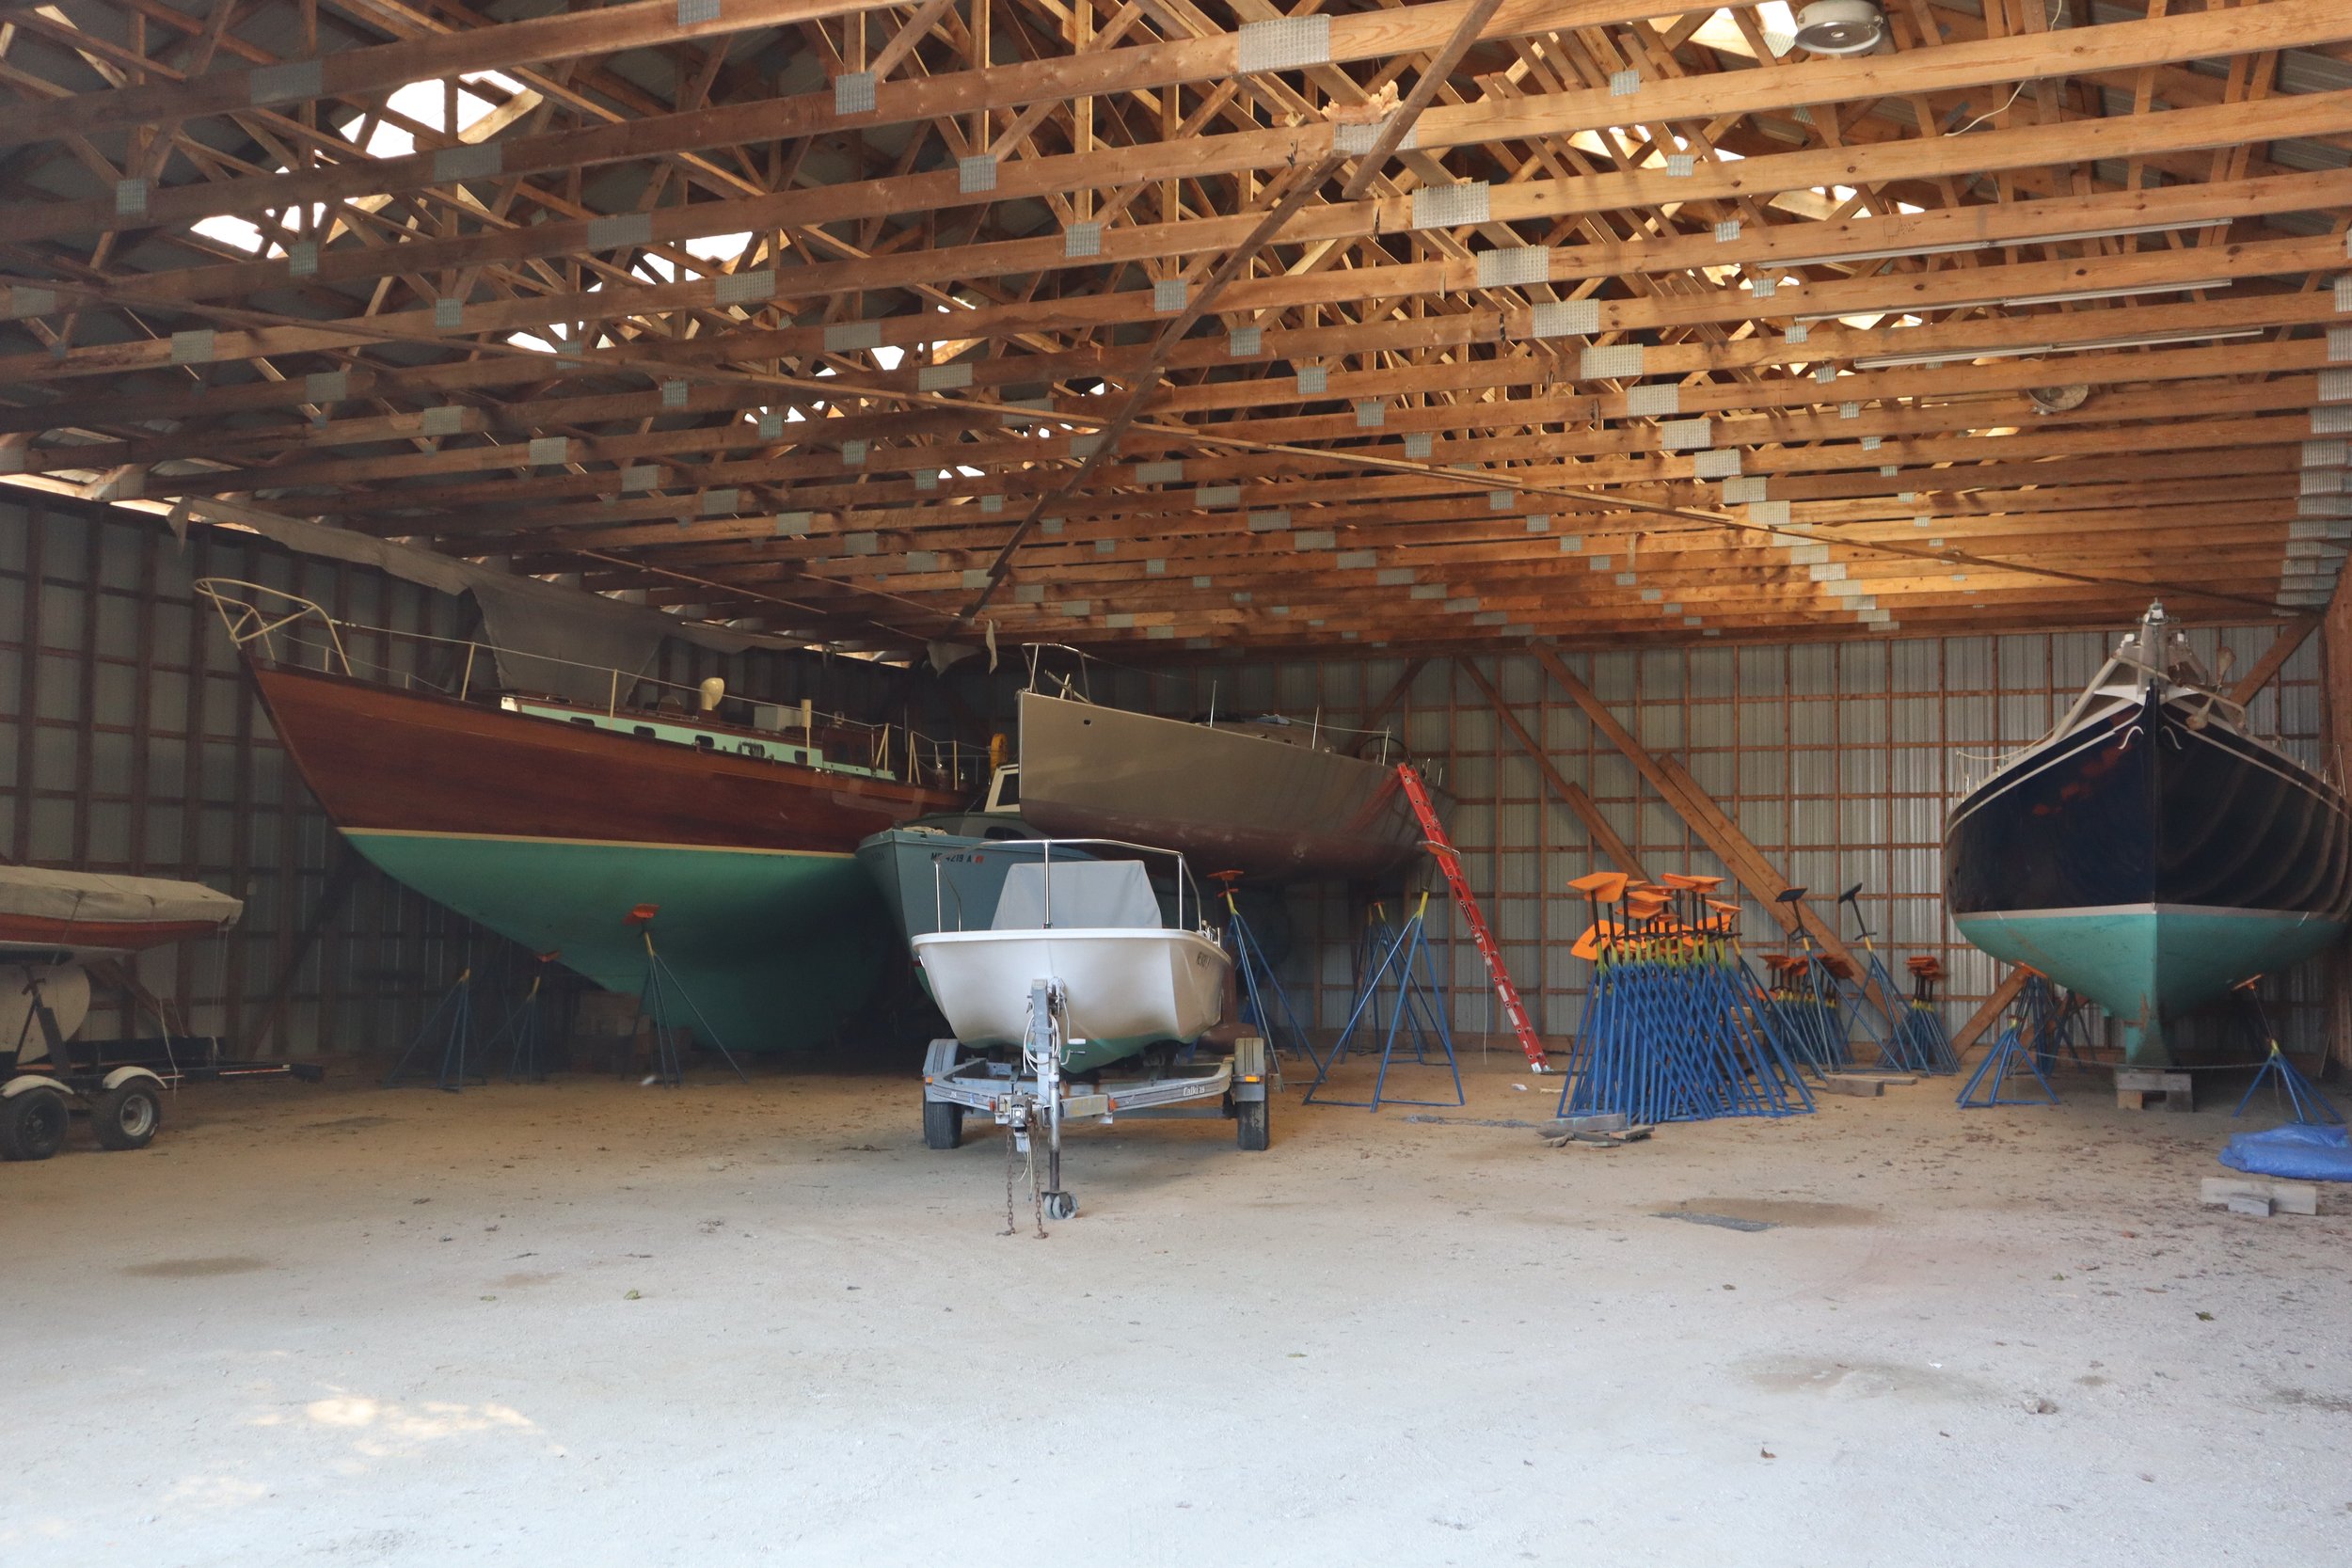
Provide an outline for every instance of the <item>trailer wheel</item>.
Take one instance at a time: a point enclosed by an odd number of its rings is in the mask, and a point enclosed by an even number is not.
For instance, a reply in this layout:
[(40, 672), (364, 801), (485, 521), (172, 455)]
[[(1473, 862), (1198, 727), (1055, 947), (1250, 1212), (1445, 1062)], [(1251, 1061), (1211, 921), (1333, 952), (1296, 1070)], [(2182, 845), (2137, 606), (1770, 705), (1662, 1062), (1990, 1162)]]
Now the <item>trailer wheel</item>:
[(1235, 1104), (1236, 1138), (1239, 1148), (1246, 1151), (1263, 1151), (1270, 1146), (1270, 1101), (1261, 1100), (1252, 1101), (1240, 1101)]
[(159, 1130), (162, 1118), (159, 1098), (151, 1082), (137, 1080), (123, 1084), (99, 1097), (92, 1108), (93, 1130), (101, 1148), (114, 1152), (146, 1148)]
[(66, 1097), (53, 1089), (36, 1087), (0, 1102), (0, 1158), (8, 1161), (40, 1161), (55, 1156), (64, 1141), (69, 1119)]
[(961, 1142), (964, 1107), (955, 1103), (926, 1100), (923, 1108), (923, 1131), (926, 1147), (938, 1151), (958, 1148)]

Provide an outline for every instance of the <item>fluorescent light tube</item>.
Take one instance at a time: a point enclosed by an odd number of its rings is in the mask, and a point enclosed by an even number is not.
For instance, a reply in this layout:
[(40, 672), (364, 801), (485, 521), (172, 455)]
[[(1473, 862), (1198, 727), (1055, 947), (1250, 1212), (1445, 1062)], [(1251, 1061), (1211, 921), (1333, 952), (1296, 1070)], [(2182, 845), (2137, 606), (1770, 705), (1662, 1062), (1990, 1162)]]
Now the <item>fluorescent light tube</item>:
[(1889, 259), (1899, 259), (2039, 245), (2048, 245), (2226, 227), (2233, 220), (2223, 217), (2150, 224), (2001, 239), (1980, 239), (1921, 246), (1902, 246), (1832, 254), (1776, 261), (1772, 264), (1790, 267)]
[(1857, 371), (1942, 365), (1957, 361), (2025, 357), (2042, 354), (2078, 353), (2188, 342), (2218, 341), (2262, 336), (2263, 328), (2250, 328), (2221, 331), (2186, 330), (2179, 332), (2099, 340), (2066, 344), (2051, 343), (1859, 356), (1852, 363)]
[(1797, 316), (1793, 321), (1809, 324), (1832, 323), (1849, 315), (1916, 314), (1928, 310), (1966, 309), (1986, 306), (2011, 308), (2038, 305), (2085, 302), (2149, 294), (2232, 288), (2232, 278), (2207, 278), (2176, 283), (2065, 291), (2043, 293), (1912, 305), (1877, 309), (1852, 307), (1844, 310)]
[(2155, 284), (2056, 292), (2006, 297), (1983, 303), (2009, 307), (2085, 302), (2148, 294), (2226, 289), (2233, 285), (2230, 278), (2205, 278), (2171, 284)]

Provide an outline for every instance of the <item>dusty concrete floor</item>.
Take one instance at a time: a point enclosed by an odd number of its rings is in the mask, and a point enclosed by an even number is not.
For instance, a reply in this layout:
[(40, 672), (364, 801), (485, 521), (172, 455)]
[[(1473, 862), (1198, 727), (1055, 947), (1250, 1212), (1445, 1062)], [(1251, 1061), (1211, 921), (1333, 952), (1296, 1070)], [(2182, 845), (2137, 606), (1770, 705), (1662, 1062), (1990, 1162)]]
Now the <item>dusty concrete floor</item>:
[[(1003, 1230), (1004, 1164), (993, 1132), (952, 1155), (925, 1151), (903, 1081), (764, 1076), (746, 1091), (707, 1078), (679, 1093), (585, 1078), (449, 1095), (339, 1082), (190, 1090), (152, 1150), (101, 1156), (85, 1140), (45, 1165), (0, 1167), (0, 1308), (12, 1327), (0, 1560), (10, 1567), (287, 1563), (1329, 1563), (1998, 1564), (2340, 1563), (2352, 1559), (2352, 1218), (2240, 1220), (2195, 1204), (2227, 1117), (2117, 1113), (2084, 1085), (2066, 1108), (1958, 1112), (1936, 1084), (1787, 1122), (1683, 1126), (1625, 1151), (1549, 1151), (1528, 1132), (1281, 1104), (1272, 1153), (1239, 1155), (1225, 1124), (1132, 1123), (1078, 1138), (1069, 1177), (1087, 1212), (1042, 1241)], [(1546, 1115), (1548, 1084), (1498, 1067), (1472, 1074), (1471, 1117)], [(1677, 1206), (1775, 1223), (1751, 1233), (1656, 1216)]]

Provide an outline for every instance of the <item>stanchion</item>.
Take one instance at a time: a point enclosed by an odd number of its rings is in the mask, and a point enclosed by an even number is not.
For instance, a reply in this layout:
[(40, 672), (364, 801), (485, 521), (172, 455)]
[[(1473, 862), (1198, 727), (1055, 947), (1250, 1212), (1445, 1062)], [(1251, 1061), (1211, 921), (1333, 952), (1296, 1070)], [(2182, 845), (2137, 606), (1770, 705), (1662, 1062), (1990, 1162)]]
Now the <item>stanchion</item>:
[(2259, 1090), (2267, 1083), (2294, 1122), (2306, 1125), (2344, 1125), (2346, 1119), (2319, 1088), (2288, 1059), (2278, 1044), (2254, 987), (2262, 976), (2256, 975), (2233, 988), (2266, 1052), (2265, 1059), (2233, 1114), (2233, 1119), (2244, 1113)]
[[(405, 1080), (411, 1060), (429, 1041), (438, 1039), (440, 1048), (439, 1069), (432, 1085), (447, 1092), (460, 1092), (469, 1076), (467, 1064), (472, 1041), (471, 969), (469, 965), (442, 997), (381, 1083), (383, 1087), (397, 1087)], [(476, 1074), (473, 1081), (487, 1085), (487, 1077)]]
[[(1462, 1106), (1466, 1101), (1447, 1014), (1446, 989), (1438, 978), (1424, 930), (1428, 895), (1423, 893), (1402, 928), (1387, 933), (1365, 974), (1343, 1028), (1303, 1099), (1307, 1102), (1377, 1110), (1383, 1102), (1420, 1106)], [(1375, 1022), (1366, 1034), (1378, 1032), (1377, 1016), (1384, 994), (1391, 1005), (1390, 1020), (1381, 1037), (1379, 1065), (1369, 1101), (1337, 1099), (1324, 1092), (1331, 1072), (1346, 1061), (1359, 1026), (1370, 1013)], [(1431, 1066), (1440, 1059), (1449, 1072), (1454, 1100), (1407, 1099), (1388, 1092), (1389, 1072), (1397, 1065)]]
[(1304, 1027), (1298, 1022), (1283, 987), (1236, 901), (1235, 889), (1244, 873), (1234, 869), (1212, 873), (1212, 879), (1219, 883), (1228, 911), (1223, 938), (1233, 958), (1236, 974), (1248, 1016), (1276, 1059), (1284, 1050), (1305, 1057), (1320, 1070), (1323, 1064)]
[(485, 1056), (503, 1043), (509, 1046), (506, 1076), (510, 1082), (545, 1082), (548, 1073), (541, 1059), (545, 1031), (540, 998), (548, 966), (561, 956), (555, 952), (534, 955), (535, 967), (527, 991), (482, 1047)]
[(741, 1082), (748, 1084), (748, 1077), (653, 942), (653, 925), (660, 906), (644, 903), (632, 908), (625, 922), (640, 930), (647, 958), (645, 976), (640, 994), (636, 1021), (651, 1020), (655, 1036), (655, 1081), (672, 1088), (683, 1085), (683, 1063), (675, 1030), (683, 1022), (671, 1017), (673, 999), (681, 1004), (699, 1027), (698, 1033), (716, 1050)]

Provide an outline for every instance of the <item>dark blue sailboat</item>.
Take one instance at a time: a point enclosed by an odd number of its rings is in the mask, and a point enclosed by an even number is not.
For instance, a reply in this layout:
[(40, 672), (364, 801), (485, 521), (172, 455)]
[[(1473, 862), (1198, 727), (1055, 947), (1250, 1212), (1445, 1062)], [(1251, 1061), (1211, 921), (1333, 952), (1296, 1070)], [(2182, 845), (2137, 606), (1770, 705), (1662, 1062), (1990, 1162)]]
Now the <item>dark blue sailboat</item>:
[(2123, 1024), (2127, 1060), (2165, 1064), (2164, 1021), (2220, 997), (2244, 979), (2288, 967), (2337, 942), (2352, 919), (2352, 813), (2338, 787), (2245, 729), (2243, 707), (2209, 678), (2156, 604), (2049, 736), (2013, 758), (1950, 813), (1944, 845), (1947, 906), (1963, 937), (1991, 956), (2033, 967), (2098, 1003)]

